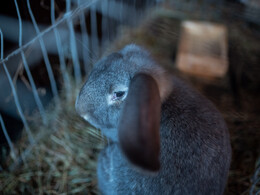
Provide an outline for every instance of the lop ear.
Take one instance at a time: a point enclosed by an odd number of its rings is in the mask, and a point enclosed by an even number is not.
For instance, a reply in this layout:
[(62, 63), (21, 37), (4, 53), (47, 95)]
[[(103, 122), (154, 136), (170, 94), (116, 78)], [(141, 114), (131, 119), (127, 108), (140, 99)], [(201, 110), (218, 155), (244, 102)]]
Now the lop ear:
[(151, 171), (158, 171), (160, 167), (159, 157), (160, 147), (160, 137), (159, 133), (160, 123), (160, 119), (161, 103), (159, 94), (159, 90), (156, 81), (152, 77), (146, 74), (137, 74), (131, 81), (127, 97), (122, 113), (119, 125), (119, 141), (121, 148), (123, 152), (130, 162), (139, 167), (146, 170)]

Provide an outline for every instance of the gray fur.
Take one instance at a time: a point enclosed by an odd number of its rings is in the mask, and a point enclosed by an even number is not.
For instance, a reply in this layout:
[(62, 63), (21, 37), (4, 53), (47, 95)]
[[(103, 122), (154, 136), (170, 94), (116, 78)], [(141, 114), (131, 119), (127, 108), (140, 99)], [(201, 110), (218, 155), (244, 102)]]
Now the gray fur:
[[(228, 130), (222, 117), (213, 104), (200, 94), (182, 81), (175, 77), (167, 74), (164, 70), (151, 60), (148, 53), (141, 48), (135, 45), (128, 45), (124, 49), (105, 58), (96, 64), (86, 83), (81, 90), (76, 103), (76, 110), (81, 116), (88, 115), (88, 121), (93, 125), (101, 130), (112, 141), (99, 155), (97, 172), (99, 188), (102, 194), (120, 194), (124, 195), (131, 194), (140, 194), (144, 195), (159, 194), (203, 194), (207, 195), (212, 194), (216, 195), (223, 194), (228, 174), (231, 158), (231, 149)], [(137, 73), (143, 73), (150, 74), (156, 81), (159, 88), (161, 100), (160, 145), (160, 160), (161, 168), (157, 174), (153, 175), (140, 171), (136, 168), (126, 159), (119, 146), (117, 130), (124, 101), (120, 101), (116, 104), (108, 106), (106, 98), (108, 93), (112, 93), (114, 86), (119, 85), (129, 86), (131, 80)]]

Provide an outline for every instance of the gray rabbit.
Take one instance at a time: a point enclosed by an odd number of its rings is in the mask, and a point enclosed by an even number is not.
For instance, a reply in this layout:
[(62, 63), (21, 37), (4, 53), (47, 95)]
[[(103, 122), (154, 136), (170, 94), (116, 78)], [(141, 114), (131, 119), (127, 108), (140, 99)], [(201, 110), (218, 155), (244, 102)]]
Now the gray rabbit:
[(96, 63), (88, 79), (82, 88), (76, 102), (76, 110), (87, 121), (97, 128), (101, 129), (102, 133), (111, 140), (105, 149), (99, 155), (97, 171), (98, 181), (98, 186), (102, 194), (118, 195), (137, 194), (143, 195), (176, 194), (193, 194), (218, 195), (223, 194), (228, 174), (231, 158), (231, 150), (229, 133), (225, 123), (217, 109), (204, 97), (182, 81), (168, 73), (154, 62), (147, 51), (137, 45), (131, 44), (121, 50), (106, 57)]

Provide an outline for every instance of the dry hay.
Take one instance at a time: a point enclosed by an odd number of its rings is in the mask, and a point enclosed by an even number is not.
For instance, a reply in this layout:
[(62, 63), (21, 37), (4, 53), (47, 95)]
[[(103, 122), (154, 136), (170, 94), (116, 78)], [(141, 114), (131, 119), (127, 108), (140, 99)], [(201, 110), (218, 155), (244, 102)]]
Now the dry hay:
[[(25, 134), (20, 142), (16, 144), (16, 149), (21, 152), (29, 149), (27, 156), (13, 171), (8, 171), (0, 172), (0, 192), (4, 194), (97, 194), (96, 183), (96, 165), (97, 155), (102, 146), (102, 138), (98, 131), (89, 125), (76, 114), (74, 107), (75, 97), (79, 90), (74, 90), (70, 96), (60, 98), (60, 103), (54, 103), (48, 108), (47, 113), (48, 120), (47, 125), (42, 124), (41, 120), (36, 116), (31, 125), (31, 129), (34, 135), (37, 140), (35, 144), (32, 148), (28, 147), (28, 141)], [(73, 87), (73, 89), (78, 89), (78, 87)], [(12, 161), (10, 157), (9, 162)]]

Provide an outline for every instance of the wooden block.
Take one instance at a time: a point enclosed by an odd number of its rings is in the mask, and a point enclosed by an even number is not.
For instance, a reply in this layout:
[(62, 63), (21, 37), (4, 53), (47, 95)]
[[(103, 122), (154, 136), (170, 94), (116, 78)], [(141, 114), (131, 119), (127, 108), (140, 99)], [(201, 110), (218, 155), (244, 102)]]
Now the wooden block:
[(205, 22), (200, 22), (186, 21), (182, 23), (182, 29), (179, 44), (177, 58), (177, 68), (183, 72), (199, 76), (214, 78), (219, 77), (223, 77), (226, 73), (228, 69), (227, 50), (227, 31), (226, 27), (222, 25), (209, 23)]

